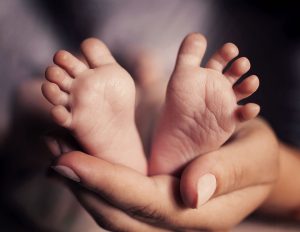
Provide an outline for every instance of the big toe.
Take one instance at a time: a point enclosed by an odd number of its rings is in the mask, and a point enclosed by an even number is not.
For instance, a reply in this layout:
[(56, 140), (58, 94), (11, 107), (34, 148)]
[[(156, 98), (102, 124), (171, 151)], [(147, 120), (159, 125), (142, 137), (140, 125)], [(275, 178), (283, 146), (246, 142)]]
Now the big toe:
[(102, 65), (104, 65), (116, 62), (114, 58), (105, 44), (101, 41), (95, 38), (88, 38), (81, 43), (81, 50), (84, 56), (91, 68), (96, 68)]
[(47, 81), (43, 83), (41, 87), (43, 95), (48, 101), (54, 105), (62, 105), (66, 106), (68, 104), (69, 100), (69, 95), (61, 90), (58, 86), (57, 84)]
[(188, 35), (187, 35), (183, 41), (180, 47), (176, 63), (176, 68), (178, 68), (186, 66), (191, 66), (195, 67), (200, 66), (200, 64), (205, 53), (206, 48), (207, 44), (205, 37), (201, 34), (196, 33), (192, 33)]

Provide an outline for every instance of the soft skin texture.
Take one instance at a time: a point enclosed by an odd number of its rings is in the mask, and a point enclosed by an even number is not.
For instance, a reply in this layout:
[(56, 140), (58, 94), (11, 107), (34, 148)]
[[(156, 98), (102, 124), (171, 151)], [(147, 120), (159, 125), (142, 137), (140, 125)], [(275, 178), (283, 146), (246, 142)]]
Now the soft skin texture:
[(300, 152), (299, 148), (293, 147), (287, 144), (281, 143), (279, 147), (279, 151), (280, 169), (279, 176), (278, 180), (275, 185), (272, 192), (269, 197), (266, 201), (261, 209), (262, 212), (271, 215), (283, 217), (290, 219), (294, 219), (300, 222), (300, 176), (299, 172), (300, 168)]
[[(250, 63), (248, 59), (243, 57), (233, 60), (239, 53), (238, 49), (234, 44), (230, 43), (224, 44), (209, 60), (205, 67), (200, 67), (201, 61), (204, 55), (206, 48), (206, 40), (202, 34), (193, 33), (186, 36), (182, 43), (178, 53), (177, 61), (172, 75), (167, 88), (166, 98), (157, 129), (153, 140), (149, 169), (150, 175), (163, 174), (178, 174), (185, 165), (199, 155), (216, 150), (228, 140), (241, 122), (254, 118), (259, 113), (259, 106), (255, 104), (248, 104), (244, 106), (239, 106), (237, 102), (252, 94), (258, 88), (259, 82), (257, 76), (252, 75), (238, 85), (233, 87), (236, 82), (250, 69)], [(230, 62), (232, 62), (229, 67), (227, 67)]]
[[(103, 160), (77, 151), (62, 155), (57, 161), (56, 165), (66, 167), (79, 179), (81, 188), (77, 189), (77, 185), (74, 181), (73, 189), (78, 198), (100, 225), (107, 229), (115, 231), (190, 231), (204, 229), (215, 231), (224, 231), (234, 226), (263, 202), (269, 194), (278, 172), (277, 147), (277, 142), (272, 132), (264, 121), (256, 119), (243, 124), (237, 131), (233, 139), (217, 151), (220, 158), (216, 165), (208, 166), (206, 171), (212, 173), (216, 176), (218, 188), (215, 197), (197, 209), (187, 208), (180, 199), (180, 185), (189, 184), (193, 185), (193, 181), (186, 183), (186, 179), (195, 178), (194, 182), (201, 175), (193, 166), (204, 165), (197, 159), (187, 167), (186, 177), (180, 181), (176, 178), (169, 175), (162, 175), (147, 177), (123, 166), (109, 163)], [(240, 149), (246, 146), (252, 149)], [(229, 159), (222, 159), (223, 155)], [(265, 149), (261, 148), (263, 142)], [(230, 174), (224, 176), (225, 172)]]
[(65, 51), (59, 51), (55, 54), (54, 59), (55, 66), (48, 67), (45, 75), (47, 80), (42, 86), (43, 93), (47, 100), (53, 104), (54, 106), (51, 112), (54, 120), (57, 124), (70, 130), (87, 153), (94, 156), (99, 157), (111, 162), (121, 164), (132, 168), (146, 175), (147, 171), (146, 160), (138, 132), (135, 123), (134, 115), (135, 107), (135, 85), (133, 80), (129, 74), (117, 63), (104, 43), (94, 38), (90, 38), (82, 42), (81, 49), (83, 55), (88, 64), (86, 64), (71, 54)]

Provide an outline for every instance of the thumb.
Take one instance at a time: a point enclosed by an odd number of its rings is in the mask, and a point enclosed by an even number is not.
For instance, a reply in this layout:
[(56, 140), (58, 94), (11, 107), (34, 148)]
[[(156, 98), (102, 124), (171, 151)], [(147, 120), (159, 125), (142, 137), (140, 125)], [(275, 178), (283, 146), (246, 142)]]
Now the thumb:
[[(184, 170), (181, 177), (180, 184), (180, 190), (182, 199), (186, 206), (193, 208), (199, 207), (207, 202), (215, 193), (217, 189), (217, 179), (215, 175), (211, 173), (211, 169), (215, 166), (217, 162), (217, 158), (215, 154), (207, 154), (202, 156), (201, 156), (196, 159), (189, 164)], [(200, 193), (197, 192), (199, 188)]]
[(274, 182), (276, 180), (277, 176), (278, 165), (275, 153), (265, 148), (269, 145), (274, 147), (274, 144), (267, 144), (260, 146), (260, 143), (257, 149), (253, 148), (253, 144), (242, 143), (238, 144), (228, 144), (218, 150), (199, 157), (192, 161), (185, 169), (182, 174), (180, 184), (180, 188), (182, 199), (186, 206), (193, 208), (197, 208), (206, 203), (209, 199), (241, 189), (252, 186), (267, 184)]

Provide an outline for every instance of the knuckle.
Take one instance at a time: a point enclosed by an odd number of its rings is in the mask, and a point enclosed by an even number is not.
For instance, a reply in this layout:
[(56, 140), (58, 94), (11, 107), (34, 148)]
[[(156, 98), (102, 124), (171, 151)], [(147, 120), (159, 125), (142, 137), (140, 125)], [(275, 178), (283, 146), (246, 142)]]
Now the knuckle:
[[(245, 169), (238, 165), (232, 165), (231, 172), (230, 180), (231, 180), (229, 184), (235, 189), (240, 187), (242, 184), (242, 179), (243, 181), (246, 177)], [(228, 187), (230, 187), (229, 185)]]
[(127, 211), (133, 218), (141, 219), (142, 220), (153, 223), (165, 224), (168, 220), (167, 219), (158, 209), (154, 209), (151, 205), (146, 205), (148, 206), (137, 206), (128, 208)]
[(271, 183), (273, 183), (277, 181), (279, 177), (280, 162), (279, 161), (279, 145), (277, 140), (275, 136), (274, 135), (272, 142), (273, 143), (269, 146), (273, 148), (273, 151), (271, 153), (271, 158), (274, 169), (270, 172), (268, 173), (270, 174), (269, 181)]
[(226, 172), (222, 171), (218, 171), (224, 169), (223, 165), (222, 167), (217, 167), (220, 166), (222, 162), (220, 162), (215, 167), (217, 171), (216, 170), (217, 181), (218, 185), (217, 183), (216, 195), (221, 195), (226, 193), (230, 190), (239, 188), (242, 184), (242, 180), (244, 179), (246, 174), (244, 169), (241, 166), (232, 164), (233, 163), (228, 163), (228, 168), (226, 168)]
[(106, 216), (100, 215), (102, 214), (92, 213), (93, 217), (97, 224), (104, 229), (109, 231), (120, 232), (127, 232), (130, 230), (126, 230), (128, 229), (122, 227), (119, 223), (119, 221), (117, 217), (112, 217)]
[(274, 156), (274, 159), (269, 162), (269, 169), (266, 169), (269, 171), (265, 171), (264, 174), (264, 179), (263, 183), (270, 184), (274, 183), (278, 180), (279, 176), (279, 162)]

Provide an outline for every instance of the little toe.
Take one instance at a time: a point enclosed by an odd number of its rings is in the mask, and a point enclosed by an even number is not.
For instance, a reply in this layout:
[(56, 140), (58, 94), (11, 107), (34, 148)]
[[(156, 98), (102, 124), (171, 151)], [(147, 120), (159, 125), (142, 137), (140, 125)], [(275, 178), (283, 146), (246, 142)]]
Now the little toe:
[(200, 66), (201, 62), (206, 50), (207, 42), (204, 36), (200, 34), (196, 33), (191, 33), (185, 37), (180, 47), (177, 58), (176, 64), (176, 68), (179, 68), (189, 66), (196, 67)]
[(60, 50), (55, 54), (53, 59), (54, 63), (61, 67), (63, 69), (70, 75), (74, 77), (75, 77), (84, 71), (88, 69), (88, 67), (81, 61), (69, 52), (62, 50)]
[(209, 60), (206, 65), (206, 69), (207, 68), (213, 69), (217, 71), (222, 72), (231, 60), (238, 56), (239, 52), (239, 51), (236, 45), (232, 43), (226, 43), (216, 52), (213, 55)]
[(69, 92), (71, 88), (73, 80), (63, 69), (57, 66), (50, 66), (46, 69), (45, 74), (45, 76), (48, 81), (51, 82), (52, 82), (58, 85), (60, 89), (65, 90), (63, 91)]
[(54, 121), (59, 125), (66, 128), (70, 128), (71, 127), (72, 117), (71, 113), (63, 106), (62, 105), (59, 105), (54, 107), (53, 108), (51, 111), (51, 114)]
[(248, 77), (239, 84), (233, 88), (237, 99), (237, 101), (239, 101), (251, 95), (258, 89), (259, 85), (259, 80), (257, 76), (256, 75), (252, 75)]
[(249, 120), (255, 118), (258, 114), (260, 110), (260, 106), (254, 103), (248, 103), (248, 104), (241, 106), (237, 109), (237, 116), (240, 122), (248, 121)]
[(95, 38), (91, 38), (84, 40), (81, 44), (81, 50), (86, 60), (91, 68), (96, 68), (102, 65), (111, 64), (116, 62), (110, 51), (105, 44), (101, 41)]
[(47, 81), (44, 83), (43, 83), (41, 88), (43, 94), (48, 101), (54, 105), (67, 105), (69, 100), (69, 95), (61, 90), (58, 86), (57, 84)]
[(249, 71), (251, 64), (250, 66), (250, 61), (245, 57), (241, 57), (234, 61), (229, 68), (224, 74), (229, 80), (233, 85), (242, 75)]

